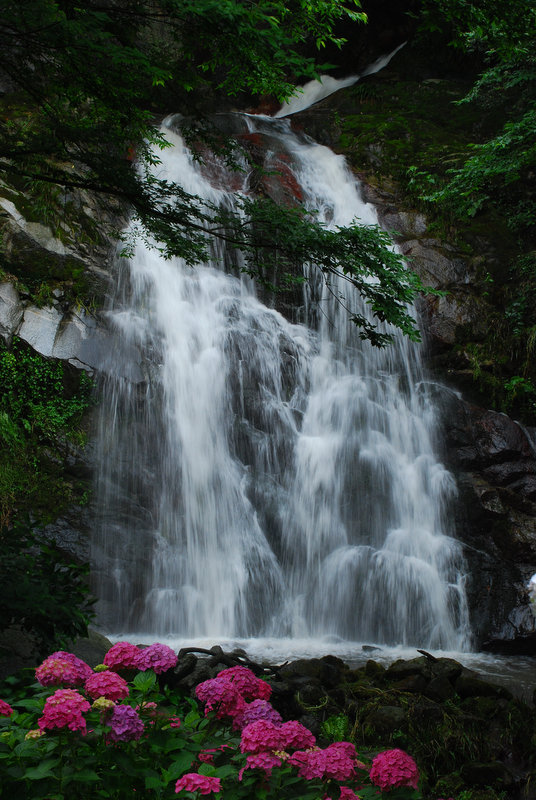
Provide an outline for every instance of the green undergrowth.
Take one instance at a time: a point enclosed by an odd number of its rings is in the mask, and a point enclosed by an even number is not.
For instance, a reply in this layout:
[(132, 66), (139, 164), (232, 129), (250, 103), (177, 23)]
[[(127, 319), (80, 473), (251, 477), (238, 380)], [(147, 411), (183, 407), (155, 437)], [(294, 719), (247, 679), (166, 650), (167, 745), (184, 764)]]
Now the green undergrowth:
[(45, 523), (57, 517), (62, 508), (74, 502), (83, 502), (87, 495), (87, 487), (84, 482), (68, 475), (64, 465), (75, 448), (83, 446), (85, 439), (82, 423), (83, 414), (91, 405), (92, 381), (85, 373), (70, 367), (62, 362), (42, 357), (16, 339), (12, 347), (0, 346), (0, 524), (7, 525), (19, 514), (31, 513), (36, 521)]

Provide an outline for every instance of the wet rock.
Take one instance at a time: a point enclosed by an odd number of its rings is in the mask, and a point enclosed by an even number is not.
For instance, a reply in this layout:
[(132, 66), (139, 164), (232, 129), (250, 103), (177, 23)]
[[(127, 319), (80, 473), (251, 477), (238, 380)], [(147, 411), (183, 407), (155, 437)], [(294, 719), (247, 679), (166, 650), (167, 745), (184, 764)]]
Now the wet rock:
[(12, 284), (8, 282), (4, 282), (0, 284), (0, 337), (8, 344), (10, 344), (13, 334), (21, 323), (23, 314), (23, 309), (18, 292)]
[(460, 771), (463, 781), (470, 786), (480, 786), (485, 787), (492, 786), (496, 788), (503, 787), (508, 787), (512, 785), (513, 781), (512, 775), (508, 768), (501, 762), (493, 761), (495, 762), (485, 763), (474, 762), (463, 764)]
[(373, 729), (377, 733), (383, 735), (388, 735), (399, 729), (405, 723), (406, 717), (406, 712), (401, 708), (397, 706), (388, 706), (386, 705), (371, 712), (365, 719), (365, 724)]
[(401, 660), (396, 661), (388, 667), (385, 674), (385, 678), (390, 681), (400, 681), (409, 677), (420, 676), (426, 681), (430, 680), (432, 673), (430, 662), (424, 655), (407, 661)]
[(279, 670), (279, 674), (281, 678), (295, 682), (297, 676), (307, 676), (308, 678), (315, 679), (328, 688), (333, 688), (340, 684), (342, 668), (346, 666), (338, 659), (332, 661), (330, 656), (330, 660), (313, 658), (308, 660), (302, 659), (292, 662)]
[(449, 679), (445, 676), (439, 676), (433, 678), (424, 689), (424, 694), (431, 699), (440, 702), (447, 700), (453, 697), (455, 693), (454, 687)]
[(466, 675), (462, 674), (455, 682), (456, 693), (462, 698), (475, 697), (498, 697), (511, 699), (512, 695), (505, 687), (499, 686), (489, 683), (471, 675)]
[(369, 677), (373, 678), (377, 678), (385, 674), (386, 668), (381, 664), (371, 659), (366, 662), (365, 668), (365, 674)]
[(174, 671), (175, 682), (180, 681), (192, 673), (196, 669), (198, 660), (196, 656), (190, 652), (179, 658)]
[(87, 637), (79, 637), (68, 649), (83, 660), (93, 669), (97, 664), (102, 664), (106, 654), (113, 644), (107, 637), (95, 630), (90, 628)]

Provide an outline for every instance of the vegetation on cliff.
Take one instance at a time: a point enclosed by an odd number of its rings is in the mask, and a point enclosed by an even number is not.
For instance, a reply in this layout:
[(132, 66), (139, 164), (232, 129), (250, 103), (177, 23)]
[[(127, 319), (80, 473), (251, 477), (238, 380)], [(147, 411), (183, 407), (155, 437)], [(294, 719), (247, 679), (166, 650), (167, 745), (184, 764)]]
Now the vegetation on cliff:
[(424, 211), (429, 222), (426, 235), (453, 244), (465, 258), (475, 276), (467, 291), (472, 291), (480, 310), (479, 330), (474, 326), (459, 327), (453, 348), (442, 356), (442, 364), (462, 376), (471, 371), (482, 402), (531, 422), (536, 419), (536, 375), (533, 355), (536, 342), (536, 220), (535, 167), (536, 113), (534, 44), (536, 39), (536, 10), (524, 0), (506, 5), (498, 0), (468, 5), (457, 0), (423, 3), (416, 21), (417, 32), (387, 70), (363, 80), (346, 92), (346, 98), (333, 104), (342, 134), (340, 144), (356, 168), (367, 173), (376, 185), (403, 206)]

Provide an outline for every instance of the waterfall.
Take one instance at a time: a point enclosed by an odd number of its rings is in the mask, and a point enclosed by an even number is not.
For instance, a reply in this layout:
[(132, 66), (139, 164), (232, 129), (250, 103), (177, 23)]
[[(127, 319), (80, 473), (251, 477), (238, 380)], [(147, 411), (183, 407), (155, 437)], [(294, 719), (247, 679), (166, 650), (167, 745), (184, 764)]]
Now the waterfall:
[[(112, 363), (104, 384), (98, 448), (99, 474), (95, 493), (96, 527), (92, 554), (101, 625), (110, 633), (186, 637), (340, 637), (346, 640), (463, 650), (469, 643), (463, 555), (449, 523), (456, 484), (436, 456), (436, 413), (421, 368), (421, 347), (399, 336), (393, 346), (380, 350), (360, 340), (344, 306), (368, 316), (367, 308), (344, 281), (327, 283), (310, 267), (300, 322), (292, 322), (261, 302), (250, 279), (239, 276), (240, 255), (215, 244), (211, 262), (192, 269), (178, 259), (167, 260), (140, 241), (132, 258), (120, 268), (108, 319), (134, 360), (129, 380)], [(373, 208), (362, 201), (359, 187), (341, 156), (291, 131), (287, 121), (235, 115), (241, 127), (266, 138), (268, 167), (276, 146), (283, 151), (307, 204), (329, 226), (378, 222)], [(208, 202), (234, 205), (234, 196), (194, 160), (170, 122), (166, 133), (173, 146), (160, 153), (162, 174)]]

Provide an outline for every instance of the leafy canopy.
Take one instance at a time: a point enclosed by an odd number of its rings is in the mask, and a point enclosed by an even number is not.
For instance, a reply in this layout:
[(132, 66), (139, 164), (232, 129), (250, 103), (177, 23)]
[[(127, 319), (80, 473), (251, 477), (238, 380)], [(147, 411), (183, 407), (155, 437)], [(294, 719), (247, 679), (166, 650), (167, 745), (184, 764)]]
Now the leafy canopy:
[[(328, 44), (343, 45), (333, 31), (340, 20), (366, 21), (358, 0), (290, 0), (158, 0), (88, 0), (83, 5), (74, 0), (0, 0), (0, 77), (6, 88), (0, 131), (0, 177), (37, 205), (50, 185), (62, 187), (55, 197), (58, 218), (67, 223), (73, 190), (88, 190), (103, 198), (118, 198), (129, 206), (148, 240), (158, 241), (165, 256), (181, 255), (193, 264), (205, 259), (212, 238), (228, 239), (245, 253), (246, 270), (256, 276), (268, 250), (279, 265), (317, 260), (324, 275), (341, 274), (368, 300), (376, 320), (390, 322), (415, 339), (419, 336), (406, 305), (423, 287), (391, 250), (380, 230), (355, 225), (332, 232), (300, 211), (247, 200), (245, 206), (255, 224), (244, 227), (242, 219), (210, 207), (175, 184), (153, 174), (159, 147), (167, 146), (155, 117), (173, 103), (174, 109), (194, 113), (200, 96), (269, 94), (282, 100), (291, 93), (295, 81), (317, 76), (320, 67), (309, 54), (312, 45), (318, 50)], [(365, 338), (382, 345), (391, 338), (361, 317), (354, 317)], [(138, 167), (134, 169), (131, 163), (134, 150)], [(273, 244), (273, 230), (277, 230), (277, 249)]]
[(459, 216), (472, 216), (489, 207), (501, 210), (507, 214), (510, 227), (525, 237), (534, 237), (536, 207), (534, 200), (536, 157), (536, 7), (531, 0), (485, 0), (477, 4), (468, 4), (462, 0), (426, 0), (423, 10), (422, 25), (426, 31), (448, 30), (451, 46), (481, 58), (483, 69), (462, 103), (477, 102), (489, 117), (494, 114), (497, 121), (494, 131), (473, 144), (471, 155), (450, 172), (450, 181), (430, 198), (446, 205)]

